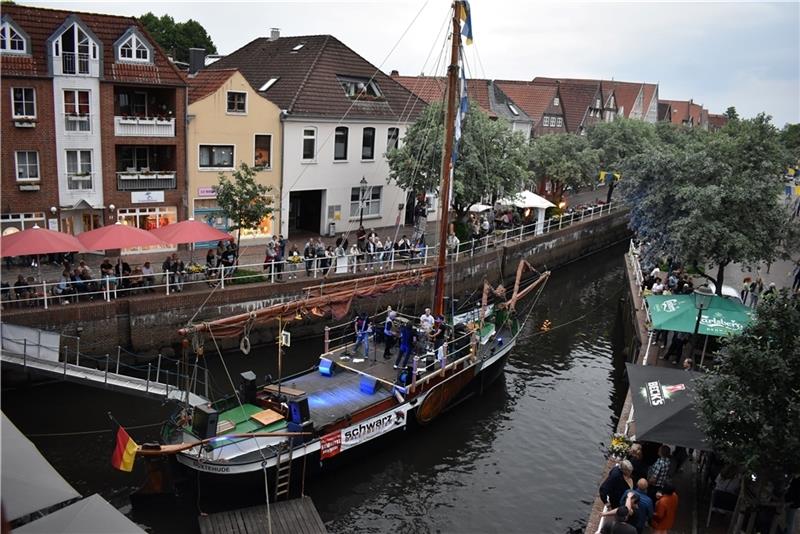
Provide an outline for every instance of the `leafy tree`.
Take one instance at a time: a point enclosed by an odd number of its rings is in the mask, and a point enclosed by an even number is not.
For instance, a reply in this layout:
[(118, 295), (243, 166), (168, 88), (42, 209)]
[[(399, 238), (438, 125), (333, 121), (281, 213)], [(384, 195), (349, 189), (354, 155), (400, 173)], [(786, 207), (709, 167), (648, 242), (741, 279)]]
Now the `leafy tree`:
[(531, 164), (534, 174), (538, 180), (549, 179), (554, 186), (554, 195), (558, 198), (562, 197), (564, 189), (568, 186), (575, 188), (592, 184), (597, 176), (600, 160), (600, 151), (592, 148), (585, 137), (565, 133), (545, 135), (537, 138), (532, 142), (532, 153)]
[[(219, 206), (229, 220), (233, 222), (230, 230), (253, 229), (258, 227), (265, 217), (269, 216), (273, 213), (272, 201), (267, 195), (273, 187), (257, 183), (255, 179), (255, 172), (246, 163), (242, 162), (239, 168), (233, 172), (232, 181), (223, 173), (219, 174), (219, 183), (214, 188)], [(241, 231), (237, 237), (237, 250), (241, 237)]]
[[(471, 206), (480, 202), (484, 196), (518, 191), (531, 174), (528, 169), (529, 147), (524, 137), (518, 132), (512, 133), (505, 122), (492, 120), (474, 104), (470, 104), (469, 110), (465, 118), (454, 173), (452, 206), (458, 217), (463, 219)], [(407, 132), (403, 146), (387, 153), (390, 169), (390, 179), (406, 190), (418, 192), (437, 190), (440, 183), (444, 131), (443, 120), (443, 105), (439, 103), (430, 104)]]
[[(621, 172), (624, 162), (633, 155), (642, 153), (646, 148), (658, 142), (654, 126), (643, 121), (623, 118), (619, 118), (611, 122), (599, 122), (589, 129), (588, 136), (589, 145), (598, 151), (601, 169), (610, 172)], [(607, 202), (610, 202), (615, 186), (614, 180), (609, 180), (608, 185)]]
[(739, 120), (739, 115), (735, 107), (733, 106), (729, 106), (723, 114), (728, 120), (729, 121), (734, 121)]
[(139, 20), (162, 48), (177, 61), (188, 62), (189, 56), (189, 48), (204, 48), (207, 53), (215, 54), (217, 50), (211, 38), (201, 24), (191, 19), (185, 22), (177, 22), (169, 15), (163, 15), (159, 18), (150, 11), (139, 18)]
[[(800, 447), (800, 382), (800, 300), (791, 297), (785, 289), (775, 297), (763, 299), (758, 307), (753, 321), (741, 334), (725, 340), (720, 364), (701, 379), (698, 388), (699, 409), (702, 428), (710, 439), (716, 452), (728, 463), (739, 466), (742, 471), (742, 490), (740, 494), (745, 498), (750, 492), (744, 491), (746, 485), (753, 486), (754, 494), (762, 499), (770, 493), (781, 503), (791, 479), (800, 475), (800, 456), (796, 453)], [(754, 484), (750, 475), (756, 475)], [(755, 504), (744, 501), (745, 506)]]
[(717, 265), (716, 277), (706, 276), (715, 282), (717, 292), (721, 295), (725, 266), (735, 262), (771, 261), (785, 255), (800, 244), (797, 226), (778, 202), (782, 183), (780, 175), (785, 162), (785, 154), (778, 142), (777, 132), (766, 116), (760, 115), (753, 119), (733, 121), (716, 134), (677, 133), (673, 130), (675, 144), (662, 143), (648, 148), (641, 154), (628, 159), (622, 167), (627, 179), (622, 183), (631, 207), (631, 227), (655, 249), (696, 265)]
[(800, 123), (790, 124), (786, 123), (780, 134), (780, 141), (789, 152), (792, 163), (800, 162)]

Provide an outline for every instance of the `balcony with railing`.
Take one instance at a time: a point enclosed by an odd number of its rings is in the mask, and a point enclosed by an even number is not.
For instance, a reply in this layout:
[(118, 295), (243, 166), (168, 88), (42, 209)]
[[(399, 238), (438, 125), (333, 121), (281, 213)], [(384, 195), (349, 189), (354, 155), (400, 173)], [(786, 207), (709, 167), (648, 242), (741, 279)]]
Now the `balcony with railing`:
[(114, 100), (114, 115), (115, 135), (125, 137), (174, 137), (176, 132), (175, 125), (176, 93), (175, 89), (163, 88), (119, 86), (115, 87)]
[(144, 137), (175, 137), (175, 119), (171, 117), (124, 116), (114, 116), (115, 136)]
[(60, 55), (55, 57), (53, 62), (54, 74), (59, 75), (99, 76), (99, 60), (91, 58), (88, 53), (82, 53), (62, 51)]
[(140, 171), (125, 171), (121, 172), (117, 172), (117, 187), (118, 191), (150, 191), (176, 189), (176, 171), (148, 171), (144, 172)]

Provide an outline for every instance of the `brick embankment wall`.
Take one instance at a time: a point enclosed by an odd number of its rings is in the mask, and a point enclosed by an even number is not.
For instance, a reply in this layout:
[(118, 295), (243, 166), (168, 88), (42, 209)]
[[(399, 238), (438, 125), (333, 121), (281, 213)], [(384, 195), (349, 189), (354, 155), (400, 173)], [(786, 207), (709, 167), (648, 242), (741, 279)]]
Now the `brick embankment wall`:
[[(189, 323), (249, 312), (277, 303), (303, 297), (303, 288), (319, 283), (319, 279), (303, 278), (302, 273), (299, 279), (277, 284), (251, 284), (218, 289), (209, 296), (210, 291), (178, 293), (169, 296), (155, 293), (122, 298), (111, 302), (84, 303), (67, 306), (54, 306), (49, 309), (9, 309), (4, 312), (3, 321), (74, 335), (81, 329), (82, 349), (91, 354), (115, 353), (119, 344), (139, 353), (171, 351), (180, 340), (177, 330)], [(629, 237), (626, 212), (620, 212), (577, 224), (520, 242), (512, 241), (492, 247), (486, 252), (472, 256), (467, 253), (449, 268), (448, 292), (452, 282), (454, 295), (472, 292), (486, 278), (495, 283), (501, 278), (513, 277), (519, 259), (527, 259), (537, 270), (552, 269), (591, 254)], [(353, 302), (353, 309), (374, 313), (388, 306), (410, 308), (430, 303), (433, 284)], [(292, 333), (297, 336), (320, 332), (329, 321), (293, 322)], [(253, 328), (250, 337), (252, 344), (273, 340), (275, 325)], [(337, 282), (356, 276), (336, 276)], [(234, 340), (224, 346), (239, 343)]]
[[(627, 253), (625, 258), (628, 306), (626, 307), (631, 318), (624, 318), (632, 323), (633, 331), (632, 355), (628, 355), (628, 361), (634, 361), (640, 364), (648, 344), (648, 331), (646, 327), (647, 316), (644, 305), (634, 273), (633, 261)], [(587, 534), (596, 534), (604, 506), (604, 504), (596, 493), (585, 532)], [(624, 432), (626, 423), (630, 417), (632, 408), (632, 397), (628, 390), (620, 416), (616, 431), (620, 433)], [(598, 488), (609, 472), (617, 463), (613, 460), (608, 460), (604, 466), (597, 484)]]

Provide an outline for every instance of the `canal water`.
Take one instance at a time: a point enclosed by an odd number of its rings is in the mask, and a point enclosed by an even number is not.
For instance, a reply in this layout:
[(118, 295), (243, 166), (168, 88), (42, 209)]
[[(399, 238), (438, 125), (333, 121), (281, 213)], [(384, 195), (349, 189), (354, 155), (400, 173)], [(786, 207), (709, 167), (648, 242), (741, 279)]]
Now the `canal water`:
[[(330, 533), (430, 532), (540, 532), (569, 533), (583, 531), (604, 463), (604, 447), (614, 430), (626, 391), (622, 376), (624, 343), (619, 322), (619, 301), (623, 295), (623, 244), (554, 271), (507, 363), (504, 376), (483, 395), (469, 399), (430, 425), (306, 485)], [(108, 432), (58, 436), (53, 434), (106, 430), (109, 411), (128, 428), (160, 422), (168, 415), (168, 407), (155, 402), (69, 383), (24, 383), (3, 380), (2, 410), (27, 434), (62, 475), (84, 495), (100, 493), (145, 528), (154, 533), (198, 532), (196, 516), (211, 506), (195, 495), (169, 501), (168, 506), (131, 506), (127, 495), (144, 481), (141, 466), (131, 474), (118, 473), (109, 466), (112, 438)], [(260, 376), (275, 372), (274, 348), (262, 348), (249, 356), (231, 355), (225, 358), (232, 376), (251, 368)], [(319, 338), (294, 343), (283, 361), (285, 374), (309, 367), (322, 344)], [(223, 389), (228, 381), (216, 358), (208, 357), (216, 384)], [(158, 438), (157, 426), (130, 430), (138, 442)], [(242, 502), (258, 502), (258, 496), (242, 496)], [(550, 330), (541, 328), (545, 320), (550, 322)]]

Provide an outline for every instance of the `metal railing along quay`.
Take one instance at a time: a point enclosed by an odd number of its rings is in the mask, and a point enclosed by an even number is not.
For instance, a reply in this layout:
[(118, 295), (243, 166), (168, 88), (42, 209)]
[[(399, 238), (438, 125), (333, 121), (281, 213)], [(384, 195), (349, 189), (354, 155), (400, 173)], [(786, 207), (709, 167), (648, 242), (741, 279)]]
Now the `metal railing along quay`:
[[(16, 299), (16, 288), (11, 287), (4, 290), (3, 300), (22, 306), (43, 306), (46, 310), (55, 302), (63, 304), (85, 300), (108, 300), (137, 294), (158, 292), (168, 295), (191, 288), (222, 289), (231, 285), (261, 282), (273, 284), (302, 277), (313, 279), (358, 273), (374, 273), (425, 266), (433, 263), (438, 255), (438, 244), (433, 246), (421, 246), (397, 249), (393, 248), (355, 254), (331, 255), (309, 257), (297, 256), (277, 261), (209, 267), (191, 263), (181, 272), (165, 272), (139, 273), (122, 276), (109, 276), (77, 281), (40, 281), (27, 286), (30, 296)], [(574, 224), (607, 216), (621, 209), (625, 204), (619, 202), (599, 205), (531, 224), (500, 230), (472, 239), (459, 242), (455, 247), (448, 247), (447, 255), (449, 260), (454, 262), (484, 253), (490, 249), (524, 241), (569, 227)]]

